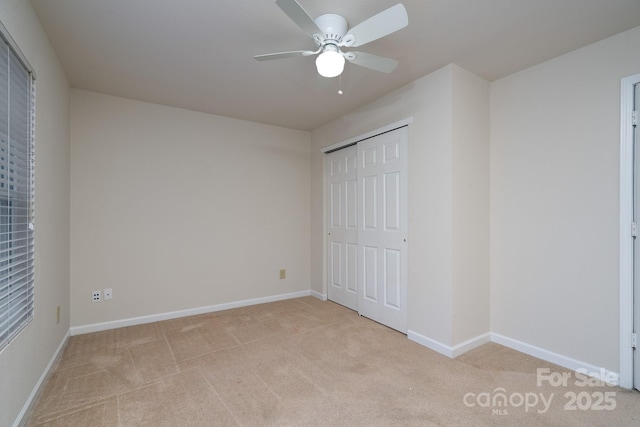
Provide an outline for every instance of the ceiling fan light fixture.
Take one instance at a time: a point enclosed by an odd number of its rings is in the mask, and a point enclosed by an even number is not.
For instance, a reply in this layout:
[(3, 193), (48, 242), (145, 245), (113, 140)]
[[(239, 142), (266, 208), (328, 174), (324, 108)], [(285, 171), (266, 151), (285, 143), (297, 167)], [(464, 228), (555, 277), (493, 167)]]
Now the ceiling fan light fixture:
[(358, 47), (379, 39), (400, 30), (408, 25), (408, 16), (405, 7), (399, 3), (374, 15), (351, 28), (343, 16), (335, 14), (325, 14), (313, 19), (296, 0), (275, 0), (276, 5), (302, 30), (310, 36), (315, 43), (317, 50), (303, 50), (257, 55), (253, 56), (258, 61), (295, 57), (305, 57), (320, 54), (316, 60), (317, 71), (322, 77), (331, 78), (340, 76), (344, 70), (345, 61), (380, 72), (390, 73), (397, 67), (398, 61), (363, 52), (342, 52), (341, 48)]
[(317, 71), (322, 76), (328, 78), (332, 78), (340, 75), (344, 71), (345, 60), (344, 56), (336, 50), (331, 49), (327, 49), (317, 57), (316, 62)]

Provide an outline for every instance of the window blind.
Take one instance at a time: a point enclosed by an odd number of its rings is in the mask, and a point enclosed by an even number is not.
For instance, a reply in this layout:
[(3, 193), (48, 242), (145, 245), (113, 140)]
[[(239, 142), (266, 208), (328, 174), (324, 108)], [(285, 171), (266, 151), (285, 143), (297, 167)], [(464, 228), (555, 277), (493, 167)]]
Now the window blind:
[(33, 207), (34, 131), (35, 117), (34, 102), (35, 90), (34, 79), (29, 67), (12, 45), (12, 41), (0, 25), (0, 89), (0, 352), (32, 320), (34, 309), (34, 258)]

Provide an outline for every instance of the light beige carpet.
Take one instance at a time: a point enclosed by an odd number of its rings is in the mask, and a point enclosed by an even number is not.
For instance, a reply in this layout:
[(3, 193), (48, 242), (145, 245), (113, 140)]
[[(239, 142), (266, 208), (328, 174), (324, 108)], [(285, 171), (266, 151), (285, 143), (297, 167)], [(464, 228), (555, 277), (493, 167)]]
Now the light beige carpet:
[[(29, 426), (204, 426), (249, 425), (324, 426), (461, 425), (640, 426), (640, 393), (586, 383), (572, 372), (495, 344), (488, 344), (452, 360), (408, 340), (406, 336), (362, 317), (339, 305), (308, 297), (72, 337), (32, 412)], [(544, 378), (537, 374), (537, 369), (546, 369)]]

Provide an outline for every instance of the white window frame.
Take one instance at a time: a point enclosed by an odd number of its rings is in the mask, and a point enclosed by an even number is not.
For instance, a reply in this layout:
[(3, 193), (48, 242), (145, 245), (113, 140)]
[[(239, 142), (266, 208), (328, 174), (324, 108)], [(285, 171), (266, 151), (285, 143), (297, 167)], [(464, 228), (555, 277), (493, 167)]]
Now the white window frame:
[[(34, 164), (35, 124), (35, 72), (0, 21), (0, 49), (5, 50), (7, 58), (1, 66), (6, 70), (7, 92), (0, 97), (0, 110), (4, 116), (0, 121), (0, 352), (4, 350), (32, 320), (34, 315)], [(11, 70), (25, 77), (12, 80)], [(26, 91), (20, 96), (12, 98), (12, 91)], [(20, 132), (12, 132), (17, 125)]]

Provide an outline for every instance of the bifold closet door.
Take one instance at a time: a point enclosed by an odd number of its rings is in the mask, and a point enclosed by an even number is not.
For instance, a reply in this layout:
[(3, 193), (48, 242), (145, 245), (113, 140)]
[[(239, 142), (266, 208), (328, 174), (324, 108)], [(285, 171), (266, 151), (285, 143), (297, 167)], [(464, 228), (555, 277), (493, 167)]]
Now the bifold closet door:
[(357, 253), (358, 239), (357, 216), (357, 153), (355, 145), (327, 154), (326, 162), (326, 174), (328, 238), (328, 298), (333, 301), (357, 311)]
[(362, 141), (357, 144), (358, 172), (358, 303), (358, 313), (402, 332), (407, 333), (407, 202), (408, 198), (407, 171), (407, 128), (403, 127)]
[(357, 311), (362, 315), (405, 333), (407, 332), (407, 244), (406, 240), (407, 220), (407, 128), (403, 127), (359, 142), (355, 145), (326, 154), (327, 227), (328, 299)]

